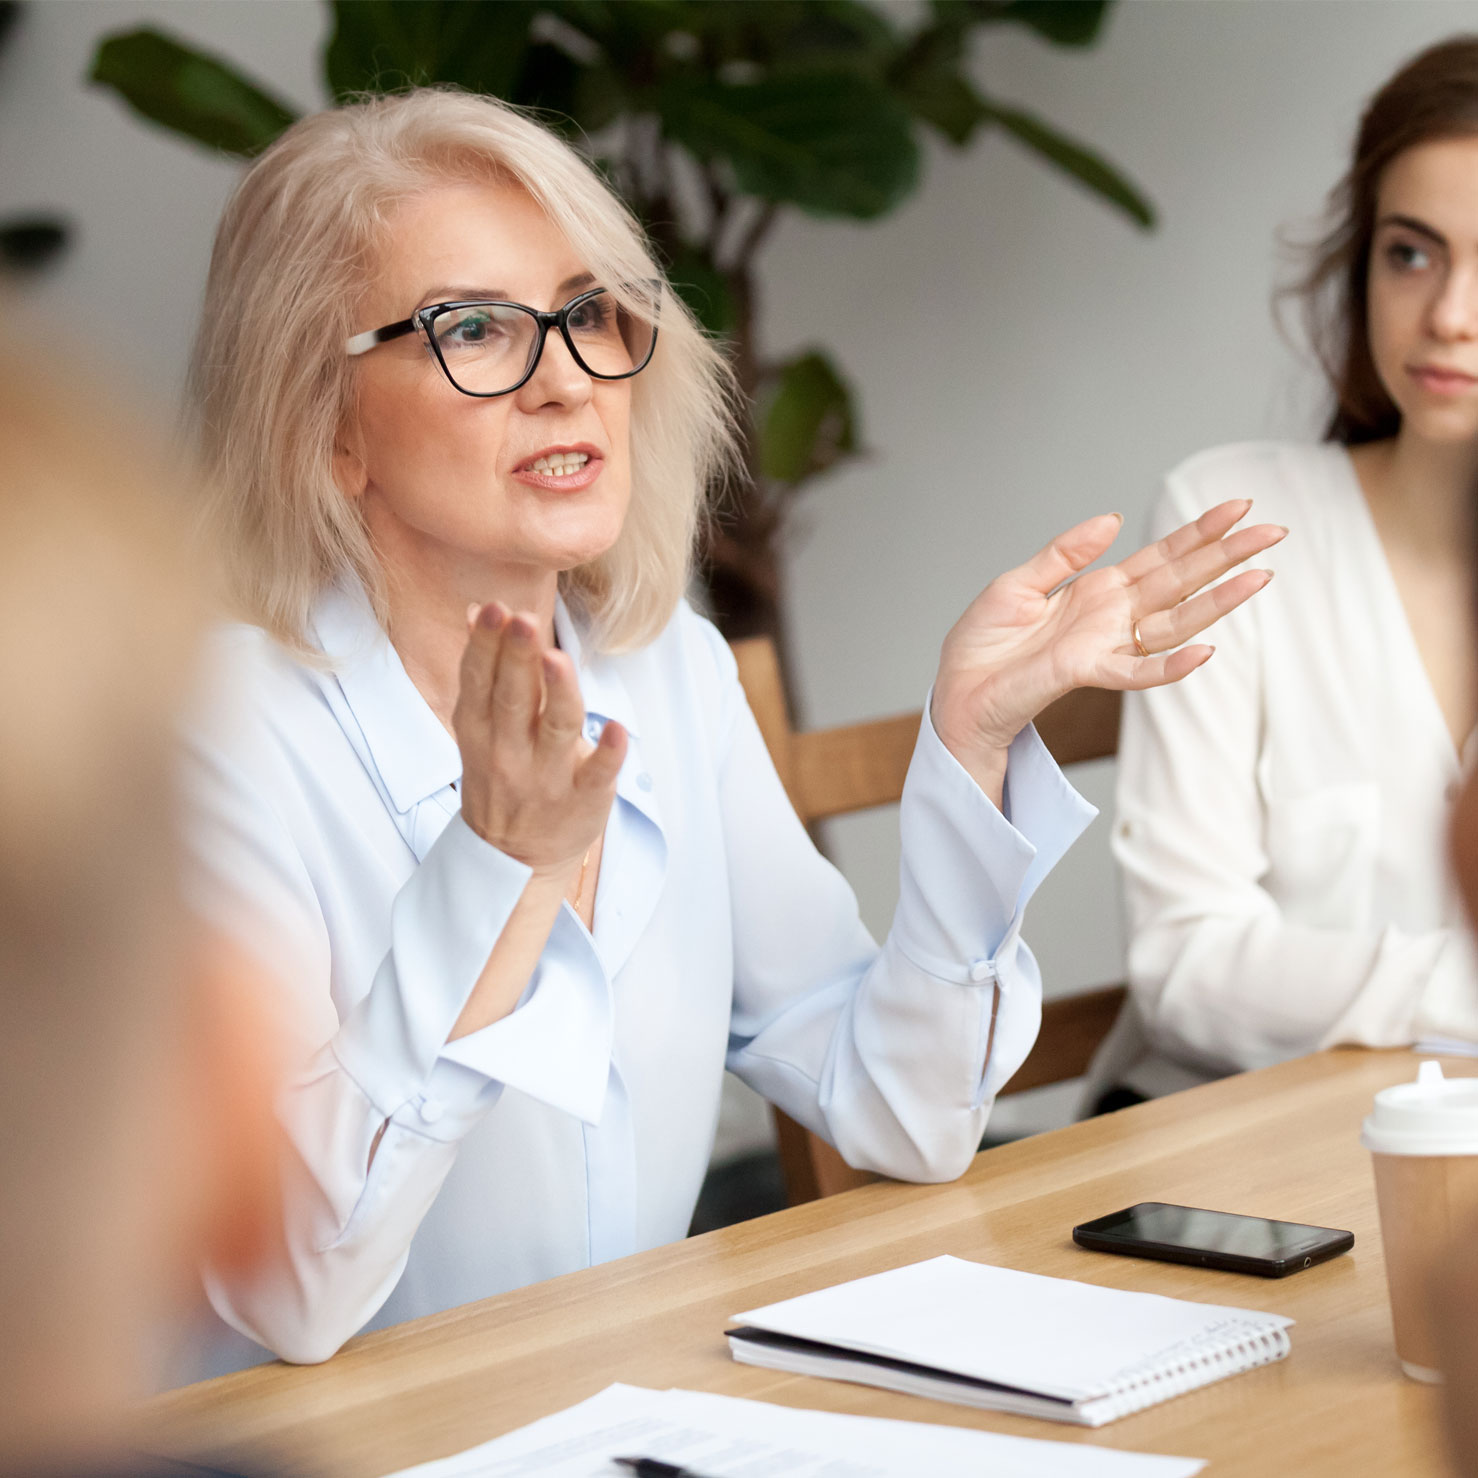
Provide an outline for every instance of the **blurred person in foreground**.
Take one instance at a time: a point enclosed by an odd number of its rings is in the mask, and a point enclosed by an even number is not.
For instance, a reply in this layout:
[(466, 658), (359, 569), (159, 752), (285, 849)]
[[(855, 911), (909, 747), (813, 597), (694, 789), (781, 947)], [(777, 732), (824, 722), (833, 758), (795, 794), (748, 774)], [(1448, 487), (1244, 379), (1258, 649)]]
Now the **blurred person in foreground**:
[(204, 611), (197, 556), (181, 542), (182, 508), (165, 500), (170, 472), (143, 440), (98, 414), (96, 396), (74, 386), (71, 399), (38, 387), (36, 365), (0, 355), (0, 863), (0, 1397), (0, 1471), (7, 1474), (191, 1472), (128, 1454), (128, 1407), (153, 1386), (175, 1320), (187, 1314), (203, 1254), (242, 1267), (257, 1256), (272, 1218), (277, 1146), (270, 1106), (272, 1047), (260, 991), (249, 986), (225, 944), (188, 921), (181, 903), (177, 732), (197, 670)]
[[(1040, 974), (1020, 935), (1026, 901), (1090, 816), (1030, 727), (1034, 713), (1074, 686), (1139, 687), (1181, 679), (1212, 654), (1192, 638), (1264, 583), (1254, 572), (1195, 593), (1283, 535), (1267, 526), (1232, 531), (1248, 507), (1235, 501), (1120, 564), (1081, 574), (1119, 533), (1117, 516), (1093, 517), (984, 590), (948, 635), (902, 801), (902, 904), (882, 946), (868, 936), (847, 883), (815, 850), (786, 799), (719, 633), (683, 600), (705, 496), (735, 454), (726, 363), (664, 280), (641, 229), (592, 168), (554, 133), (494, 100), (423, 89), (302, 119), (252, 165), (225, 212), (215, 246), (192, 376), (202, 447), (216, 486), (242, 624), (222, 634), (218, 663), (244, 701), (234, 724), (199, 751), (201, 902), (284, 978), (314, 1042), (286, 1096), (293, 1160), (280, 1254), (258, 1277), (210, 1276), (212, 1303), (234, 1329), (293, 1361), (324, 1360), (366, 1323), (405, 1320), (684, 1237), (710, 1155), (725, 1065), (861, 1167), (920, 1182), (953, 1178), (971, 1163), (995, 1095), (1028, 1053), (1040, 1020)], [(875, 598), (901, 608), (910, 592), (879, 589)], [(222, 1359), (262, 1358), (242, 1339)]]
[(1296, 533), (1271, 556), (1274, 585), (1219, 627), (1217, 661), (1193, 684), (1132, 695), (1125, 701), (1113, 846), (1125, 884), (1131, 1000), (1090, 1075), (1089, 1102), (1105, 1109), (1341, 1043), (1391, 1047), (1435, 1035), (1478, 1041), (1478, 966), (1447, 871), (1443, 837), (1478, 719), (1478, 672), (1466, 603), (1470, 562), (1465, 520), (1478, 461), (1478, 36), (1456, 36), (1406, 63), (1370, 100), (1303, 287), (1334, 408), (1322, 443), (1247, 443), (1201, 453), (1172, 472), (1151, 521), (1162, 533), (1235, 495)]

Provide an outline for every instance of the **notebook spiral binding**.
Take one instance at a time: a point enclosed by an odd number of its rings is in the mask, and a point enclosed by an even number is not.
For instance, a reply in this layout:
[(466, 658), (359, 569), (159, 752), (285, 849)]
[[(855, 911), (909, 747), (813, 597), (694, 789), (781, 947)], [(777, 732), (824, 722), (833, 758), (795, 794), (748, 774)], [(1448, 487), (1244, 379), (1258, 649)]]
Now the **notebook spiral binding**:
[(1082, 1410), (1096, 1421), (1111, 1421), (1224, 1378), (1284, 1359), (1291, 1351), (1291, 1342), (1285, 1329), (1269, 1329), (1243, 1325), (1237, 1332), (1207, 1347), (1198, 1348), (1172, 1363), (1158, 1362), (1151, 1368), (1125, 1372), (1115, 1382), (1092, 1395), (1082, 1403)]

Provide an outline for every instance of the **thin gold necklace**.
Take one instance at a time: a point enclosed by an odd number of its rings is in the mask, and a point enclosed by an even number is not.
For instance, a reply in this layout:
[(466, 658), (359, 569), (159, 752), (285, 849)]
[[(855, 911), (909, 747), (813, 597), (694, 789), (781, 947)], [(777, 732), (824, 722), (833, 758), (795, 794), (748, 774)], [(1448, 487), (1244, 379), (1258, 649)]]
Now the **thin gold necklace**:
[(591, 855), (594, 849), (594, 843), (592, 843), (583, 856), (574, 901), (577, 911), (583, 897), (584, 886), (588, 867)]

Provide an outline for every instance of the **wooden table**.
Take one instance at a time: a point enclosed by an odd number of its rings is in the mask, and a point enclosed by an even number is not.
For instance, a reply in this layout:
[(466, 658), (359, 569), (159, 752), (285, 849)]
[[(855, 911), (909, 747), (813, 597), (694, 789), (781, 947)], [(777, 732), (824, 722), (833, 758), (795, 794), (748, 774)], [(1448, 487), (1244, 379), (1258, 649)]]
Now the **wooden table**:
[[(1444, 1473), (1434, 1391), (1402, 1377), (1393, 1352), (1371, 1168), (1357, 1136), (1374, 1091), (1416, 1075), (1411, 1053), (1339, 1050), (1292, 1062), (981, 1153), (963, 1179), (943, 1187), (879, 1184), (362, 1337), (322, 1367), (270, 1365), (163, 1395), (147, 1413), (153, 1441), (174, 1451), (269, 1452), (295, 1472), (374, 1476), (469, 1447), (591, 1395), (616, 1379), (657, 1388), (683, 1386), (801, 1406), (972, 1426), (1009, 1433), (1208, 1458), (1212, 1478), (1380, 1474), (1414, 1478)], [(982, 1412), (836, 1382), (787, 1376), (733, 1363), (721, 1332), (734, 1312), (942, 1253), (1080, 1280), (1277, 1312), (1296, 1318), (1291, 1357), (1093, 1431)], [(1070, 1242), (1072, 1225), (1149, 1198), (1353, 1229), (1354, 1252), (1281, 1281), (1083, 1252)], [(1474, 1063), (1448, 1062), (1449, 1073), (1475, 1072)]]

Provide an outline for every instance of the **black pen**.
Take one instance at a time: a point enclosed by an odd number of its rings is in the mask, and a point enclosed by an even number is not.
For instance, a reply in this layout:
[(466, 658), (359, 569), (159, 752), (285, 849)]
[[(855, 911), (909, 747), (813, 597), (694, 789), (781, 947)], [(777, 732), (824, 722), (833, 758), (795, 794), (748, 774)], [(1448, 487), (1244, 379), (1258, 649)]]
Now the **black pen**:
[(703, 1476), (684, 1466), (676, 1465), (654, 1458), (639, 1457), (616, 1457), (612, 1461), (631, 1470), (639, 1478), (703, 1478)]

